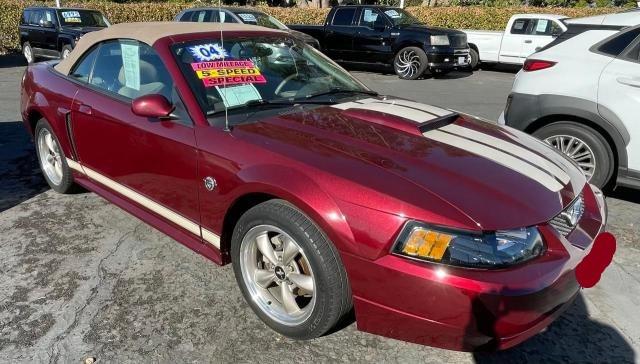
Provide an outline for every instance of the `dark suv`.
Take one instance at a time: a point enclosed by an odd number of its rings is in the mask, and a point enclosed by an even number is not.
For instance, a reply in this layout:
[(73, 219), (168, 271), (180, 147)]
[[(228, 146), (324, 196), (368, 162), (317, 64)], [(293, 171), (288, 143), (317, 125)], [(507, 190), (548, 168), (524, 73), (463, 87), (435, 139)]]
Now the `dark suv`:
[(19, 28), (20, 38), (23, 54), (29, 64), (33, 62), (39, 57), (65, 59), (74, 47), (77, 40), (86, 33), (102, 29), (110, 25), (105, 16), (97, 10), (83, 9), (36, 7), (24, 8)]

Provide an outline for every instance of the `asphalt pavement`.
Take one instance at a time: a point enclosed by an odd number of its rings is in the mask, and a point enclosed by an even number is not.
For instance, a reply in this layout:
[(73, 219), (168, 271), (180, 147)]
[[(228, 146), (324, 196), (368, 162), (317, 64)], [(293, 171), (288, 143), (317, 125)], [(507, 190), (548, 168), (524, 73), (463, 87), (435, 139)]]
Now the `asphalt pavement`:
[[(319, 339), (303, 342), (287, 339), (268, 329), (253, 313), (243, 299), (236, 285), (231, 266), (219, 267), (94, 194), (59, 195), (49, 190), (39, 172), (32, 145), (18, 120), (19, 82), (24, 68), (19, 57), (0, 57), (0, 362), (39, 362), (79, 363), (87, 357), (95, 357), (99, 362), (179, 362), (431, 362), (435, 363), (504, 362), (558, 363), (562, 362), (631, 363), (640, 361), (640, 243), (640, 193), (628, 189), (609, 193), (609, 228), (618, 238), (618, 249), (613, 263), (595, 288), (583, 290), (574, 305), (544, 332), (517, 347), (503, 352), (488, 354), (461, 353), (416, 345), (359, 332), (353, 324)], [(354, 75), (375, 90), (474, 114), (495, 120), (504, 106), (515, 72), (509, 69), (447, 74), (445, 78), (404, 81), (380, 72), (354, 71)]]

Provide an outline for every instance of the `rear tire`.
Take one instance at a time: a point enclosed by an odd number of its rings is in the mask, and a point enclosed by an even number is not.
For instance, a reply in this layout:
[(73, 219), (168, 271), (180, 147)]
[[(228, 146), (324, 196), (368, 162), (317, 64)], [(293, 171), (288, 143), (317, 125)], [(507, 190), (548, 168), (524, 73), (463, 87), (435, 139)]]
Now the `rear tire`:
[(22, 46), (22, 52), (28, 64), (30, 64), (34, 63), (36, 59), (31, 46), (29, 42), (25, 42)]
[(423, 75), (428, 66), (428, 59), (426, 53), (421, 49), (417, 47), (407, 47), (400, 50), (396, 55), (394, 59), (394, 69), (399, 78), (409, 80), (415, 80)]
[[(235, 276), (244, 297), (258, 317), (276, 332), (288, 337), (301, 340), (317, 338), (331, 330), (352, 307), (352, 297), (346, 274), (337, 250), (326, 236), (313, 221), (292, 205), (282, 200), (271, 200), (255, 206), (242, 215), (234, 229), (231, 245), (231, 254)], [(302, 278), (306, 278), (306, 284), (299, 284)]]
[(561, 151), (579, 165), (587, 177), (590, 183), (602, 188), (608, 183), (614, 173), (615, 160), (613, 152), (609, 144), (601, 134), (592, 128), (581, 123), (570, 121), (560, 121), (545, 126), (535, 131), (533, 135), (541, 139)]
[(46, 120), (42, 119), (36, 125), (34, 137), (36, 145), (36, 151), (40, 167), (43, 173), (44, 178), (52, 189), (59, 193), (66, 194), (72, 193), (76, 191), (77, 187), (74, 183), (72, 172), (67, 163), (59, 142), (50, 125)]

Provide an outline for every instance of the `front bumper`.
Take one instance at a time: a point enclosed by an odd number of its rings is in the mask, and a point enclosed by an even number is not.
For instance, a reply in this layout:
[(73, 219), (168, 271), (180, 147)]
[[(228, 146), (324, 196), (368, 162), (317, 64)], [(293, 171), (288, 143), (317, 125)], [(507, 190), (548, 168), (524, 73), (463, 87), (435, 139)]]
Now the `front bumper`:
[(425, 50), (428, 60), (428, 65), (430, 69), (443, 70), (449, 70), (458, 67), (467, 67), (470, 63), (469, 49), (465, 48), (457, 49), (459, 48), (441, 47), (427, 47)]
[(540, 225), (539, 229), (547, 245), (547, 251), (539, 258), (511, 268), (494, 270), (464, 269), (410, 260), (391, 255), (372, 261), (348, 254), (343, 257), (352, 284), (357, 324), (359, 330), (420, 344), (465, 351), (506, 349), (520, 343), (541, 331), (568, 308), (579, 293), (579, 285), (575, 276), (575, 269), (592, 248), (590, 244), (604, 228), (606, 221), (606, 207), (604, 199), (597, 189), (587, 186), (583, 192), (585, 200), (585, 211), (578, 225), (566, 238), (549, 225)]

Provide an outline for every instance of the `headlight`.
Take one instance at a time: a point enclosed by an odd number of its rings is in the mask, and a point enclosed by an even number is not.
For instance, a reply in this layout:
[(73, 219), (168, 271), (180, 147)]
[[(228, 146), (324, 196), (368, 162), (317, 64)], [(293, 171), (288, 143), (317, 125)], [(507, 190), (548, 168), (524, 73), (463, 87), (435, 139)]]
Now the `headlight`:
[(393, 248), (393, 253), (408, 257), (450, 265), (474, 268), (499, 268), (523, 262), (539, 256), (545, 251), (545, 245), (537, 229), (533, 227), (478, 234), (437, 227), (431, 227), (415, 221), (406, 224)]
[(430, 41), (431, 45), (436, 46), (449, 46), (450, 44), (449, 39), (447, 35), (431, 35), (430, 37)]

